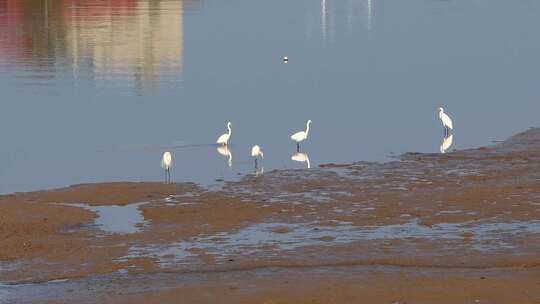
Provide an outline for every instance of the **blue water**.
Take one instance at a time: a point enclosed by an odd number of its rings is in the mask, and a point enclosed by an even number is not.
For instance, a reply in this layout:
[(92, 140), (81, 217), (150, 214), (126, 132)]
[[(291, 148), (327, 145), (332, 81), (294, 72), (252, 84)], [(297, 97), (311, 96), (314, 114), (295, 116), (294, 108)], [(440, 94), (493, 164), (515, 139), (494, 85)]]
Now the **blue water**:
[[(327, 162), (349, 162), (359, 160), (384, 160), (391, 154), (409, 151), (438, 152), (444, 134), (435, 109), (443, 104), (455, 122), (453, 149), (486, 145), (539, 123), (540, 102), (537, 81), (540, 71), (538, 28), (540, 24), (540, 2), (526, 0), (506, 1), (502, 0), (448, 1), (424, 0), (397, 1), (381, 0), (220, 1), (212, 0), (54, 1), (0, 0), (0, 193), (34, 190), (87, 182), (116, 181), (157, 181), (165, 179), (159, 161), (164, 150), (174, 152), (173, 180), (214, 184), (216, 179), (235, 179), (254, 170), (249, 153), (251, 145), (260, 144), (266, 155), (261, 164), (266, 172), (282, 168), (306, 168), (306, 164), (291, 160), (296, 148), (288, 136), (305, 128), (305, 121), (313, 119), (310, 137), (301, 149), (309, 155), (311, 167)], [(233, 121), (232, 169), (213, 144), (225, 128), (227, 121)], [(281, 57), (288, 56), (289, 64), (283, 64)]]
[[(193, 263), (186, 259), (198, 255), (192, 252), (198, 249), (202, 249), (216, 255), (218, 260), (226, 260), (228, 256), (241, 255), (281, 255), (280, 250), (290, 251), (307, 246), (323, 246), (327, 244), (346, 244), (359, 241), (405, 239), (448, 240), (464, 240), (463, 232), (472, 232), (470, 248), (477, 251), (486, 252), (497, 250), (511, 250), (515, 248), (515, 244), (504, 242), (504, 238), (526, 233), (540, 233), (540, 221), (505, 223), (480, 223), (472, 227), (470, 222), (458, 223), (443, 223), (428, 227), (420, 225), (415, 220), (407, 223), (379, 226), (356, 227), (346, 222), (337, 222), (335, 227), (321, 227), (314, 223), (295, 224), (281, 223), (262, 223), (250, 226), (229, 234), (224, 232), (209, 236), (198, 237), (191, 241), (186, 241), (164, 245), (159, 245), (143, 247), (137, 245), (130, 249), (130, 254), (122, 259), (148, 256), (159, 259), (163, 267), (176, 263)], [(275, 232), (275, 228), (287, 228), (284, 233)], [(325, 241), (324, 237), (330, 238)]]
[(145, 204), (144, 202), (140, 203), (134, 203), (123, 206), (116, 205), (98, 206), (92, 206), (85, 204), (71, 204), (71, 206), (75, 206), (89, 210), (96, 213), (97, 215), (94, 225), (105, 233), (112, 234), (126, 234), (139, 232), (143, 226), (147, 224), (139, 207)]

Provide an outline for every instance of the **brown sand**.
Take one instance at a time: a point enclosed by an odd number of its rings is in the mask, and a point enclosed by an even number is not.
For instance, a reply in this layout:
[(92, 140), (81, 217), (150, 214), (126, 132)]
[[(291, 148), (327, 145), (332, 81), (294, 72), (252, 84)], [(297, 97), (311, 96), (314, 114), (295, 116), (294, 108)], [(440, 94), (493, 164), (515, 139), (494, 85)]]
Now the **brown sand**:
[[(539, 282), (538, 272), (517, 270), (507, 271), (482, 270), (414, 269), (401, 270), (387, 269), (353, 268), (321, 268), (314, 270), (300, 270), (254, 275), (246, 273), (241, 277), (229, 278), (226, 274), (211, 278), (207, 282), (178, 287), (162, 292), (154, 292), (144, 293), (146, 303), (210, 303), (218, 301), (237, 303), (370, 303), (490, 303), (537, 303), (540, 299), (538, 294)], [(109, 294), (107, 303), (133, 303), (139, 301), (139, 295), (125, 297)]]

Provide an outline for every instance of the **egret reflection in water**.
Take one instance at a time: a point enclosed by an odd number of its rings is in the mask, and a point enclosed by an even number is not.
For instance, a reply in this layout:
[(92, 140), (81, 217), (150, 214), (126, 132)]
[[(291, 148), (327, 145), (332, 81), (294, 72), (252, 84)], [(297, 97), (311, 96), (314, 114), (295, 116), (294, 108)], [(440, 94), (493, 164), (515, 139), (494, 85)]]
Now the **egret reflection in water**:
[(311, 167), (309, 157), (307, 153), (297, 152), (292, 155), (291, 160), (298, 162), (306, 163), (308, 169)]
[(449, 135), (444, 137), (442, 142), (440, 146), (440, 152), (442, 153), (446, 153), (447, 150), (452, 146), (453, 142), (453, 134), (451, 134)]
[(217, 152), (222, 155), (226, 157), (228, 157), (228, 164), (229, 168), (232, 168), (232, 153), (231, 149), (227, 146), (220, 146), (217, 148)]
[(254, 174), (256, 177), (262, 175), (263, 175), (264, 171), (264, 167), (259, 167), (261, 168), (255, 168), (254, 173)]

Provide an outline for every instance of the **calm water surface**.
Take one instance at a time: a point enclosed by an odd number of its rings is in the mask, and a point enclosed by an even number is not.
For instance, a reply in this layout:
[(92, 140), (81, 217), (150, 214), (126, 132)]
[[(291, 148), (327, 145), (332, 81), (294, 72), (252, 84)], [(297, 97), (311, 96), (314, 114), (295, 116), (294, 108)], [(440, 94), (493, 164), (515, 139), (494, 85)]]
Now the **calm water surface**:
[[(390, 155), (409, 151), (438, 152), (444, 134), (435, 109), (442, 104), (455, 119), (454, 149), (485, 145), (540, 123), (539, 81), (540, 77), (540, 2), (531, 0), (407, 0), (272, 0), (190, 1), (170, 0), (0, 0), (0, 193), (34, 190), (87, 182), (164, 180), (159, 160), (164, 150), (174, 151), (173, 180), (212, 184), (217, 179), (233, 179), (254, 170), (249, 151), (252, 144), (260, 144), (265, 152), (264, 169), (305, 168), (307, 163), (290, 160), (296, 149), (288, 135), (305, 128), (306, 119), (313, 119), (311, 138), (302, 147), (312, 167), (325, 162), (348, 162), (358, 160), (385, 160)], [(233, 122), (232, 169), (213, 144), (229, 120)], [(286, 65), (281, 62), (282, 55), (290, 58)]]

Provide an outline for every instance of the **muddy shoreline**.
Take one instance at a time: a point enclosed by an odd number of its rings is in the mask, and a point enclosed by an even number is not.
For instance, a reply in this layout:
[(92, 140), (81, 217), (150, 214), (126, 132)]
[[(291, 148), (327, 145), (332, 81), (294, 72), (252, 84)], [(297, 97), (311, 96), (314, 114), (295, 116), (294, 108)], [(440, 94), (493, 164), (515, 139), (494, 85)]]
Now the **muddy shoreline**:
[(442, 154), (407, 153), (395, 161), (384, 163), (327, 164), (315, 169), (275, 171), (246, 177), (238, 182), (225, 182), (221, 190), (210, 191), (192, 183), (166, 184), (156, 183), (110, 183), (78, 185), (60, 189), (0, 196), (0, 303), (31, 303), (40, 298), (51, 303), (179, 303), (214, 303), (217, 296), (226, 303), (348, 303), (360, 300), (385, 303), (540, 303), (540, 129), (530, 129), (494, 146)]

